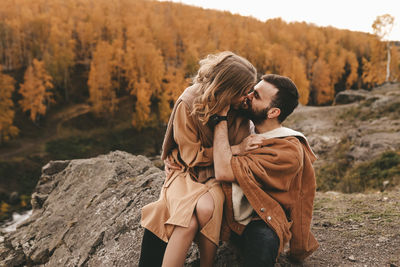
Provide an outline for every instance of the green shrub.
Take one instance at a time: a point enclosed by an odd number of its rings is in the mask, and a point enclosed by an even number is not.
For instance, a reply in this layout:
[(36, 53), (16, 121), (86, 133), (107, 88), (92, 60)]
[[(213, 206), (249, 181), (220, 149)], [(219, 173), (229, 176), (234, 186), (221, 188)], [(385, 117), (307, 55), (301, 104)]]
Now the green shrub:
[(375, 100), (369, 99), (362, 102), (358, 105), (345, 109), (338, 117), (339, 120), (344, 120), (352, 122), (360, 120), (365, 121), (371, 119), (377, 119), (381, 117), (387, 116), (391, 119), (397, 119), (400, 115), (400, 102), (396, 100), (392, 102), (374, 109), (370, 107)]
[[(400, 172), (400, 152), (389, 151), (382, 154), (376, 159), (363, 163), (357, 165), (347, 171), (340, 185), (342, 191), (347, 193), (356, 192), (362, 192), (369, 189), (374, 189), (381, 190), (399, 184)], [(387, 184), (384, 185), (385, 180)]]
[(321, 191), (325, 191), (334, 190), (341, 181), (342, 177), (345, 175), (346, 171), (351, 163), (350, 159), (346, 155), (351, 145), (350, 141), (346, 139), (342, 139), (336, 148), (332, 155), (332, 161), (326, 164), (321, 167), (316, 171), (317, 183), (317, 190)]
[(361, 163), (356, 165), (352, 165), (351, 161), (347, 159), (345, 153), (348, 149), (348, 142), (342, 142), (334, 154), (334, 159), (332, 163), (325, 164), (318, 169), (316, 173), (317, 179), (317, 190), (324, 191), (332, 190), (346, 192), (344, 193), (362, 192), (373, 189), (374, 190), (383, 190), (400, 184), (400, 151), (389, 151), (385, 152), (376, 158), (370, 161)]

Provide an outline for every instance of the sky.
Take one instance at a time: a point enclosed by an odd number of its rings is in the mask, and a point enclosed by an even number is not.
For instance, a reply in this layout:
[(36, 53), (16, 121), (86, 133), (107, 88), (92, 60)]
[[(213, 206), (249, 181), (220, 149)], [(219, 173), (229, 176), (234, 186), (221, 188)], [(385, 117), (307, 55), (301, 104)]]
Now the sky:
[(336, 28), (373, 33), (372, 25), (377, 16), (389, 14), (395, 18), (395, 24), (390, 35), (384, 39), (400, 41), (400, 0), (276, 0), (272, 1), (266, 0), (232, 0), (228, 1), (212, 0), (175, 0), (171, 1), (201, 7), (208, 9), (214, 9), (228, 11), (234, 14), (239, 14), (245, 16), (251, 16), (263, 21), (273, 18), (279, 17), (288, 22), (295, 22), (293, 21), (312, 23), (321, 26), (332, 26)]

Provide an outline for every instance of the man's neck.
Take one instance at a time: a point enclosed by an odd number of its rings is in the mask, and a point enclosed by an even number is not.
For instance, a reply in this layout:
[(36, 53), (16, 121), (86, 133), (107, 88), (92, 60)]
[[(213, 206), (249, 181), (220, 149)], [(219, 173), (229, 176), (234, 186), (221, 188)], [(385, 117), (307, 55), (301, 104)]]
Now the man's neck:
[(278, 120), (266, 120), (258, 124), (255, 124), (255, 129), (256, 133), (260, 133), (259, 134), (267, 132), (275, 129), (278, 128), (282, 127)]

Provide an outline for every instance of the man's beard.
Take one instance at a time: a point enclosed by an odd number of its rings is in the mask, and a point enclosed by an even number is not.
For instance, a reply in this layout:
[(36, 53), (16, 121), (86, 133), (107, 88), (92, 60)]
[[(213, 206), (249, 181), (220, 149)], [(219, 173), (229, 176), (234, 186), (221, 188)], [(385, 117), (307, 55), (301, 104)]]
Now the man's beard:
[(253, 110), (251, 103), (252, 102), (248, 102), (247, 105), (248, 105), (247, 109), (242, 108), (240, 109), (240, 113), (245, 117), (246, 117), (251, 120), (254, 124), (258, 124), (262, 122), (267, 119), (267, 114), (270, 108), (268, 107), (264, 109), (260, 110)]

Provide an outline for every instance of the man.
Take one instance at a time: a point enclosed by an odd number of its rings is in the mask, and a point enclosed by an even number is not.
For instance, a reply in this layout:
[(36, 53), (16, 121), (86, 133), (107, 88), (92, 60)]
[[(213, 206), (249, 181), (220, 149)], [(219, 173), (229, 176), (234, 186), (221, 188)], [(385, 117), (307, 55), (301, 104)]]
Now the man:
[[(226, 198), (224, 210), (226, 222), (221, 234), (226, 239), (230, 232), (234, 232), (232, 237), (238, 239), (243, 248), (244, 258), (244, 266), (273, 266), (280, 252), (282, 252), (285, 244), (290, 240), (290, 249), (289, 256), (296, 261), (302, 261), (318, 248), (318, 243), (310, 231), (314, 196), (315, 192), (315, 177), (312, 163), (316, 158), (303, 134), (281, 126), (282, 122), (291, 114), (298, 104), (298, 92), (296, 86), (289, 78), (277, 75), (264, 75), (259, 83), (254, 87), (254, 91), (248, 96), (248, 116), (254, 122), (256, 136), (264, 138), (259, 148), (240, 155), (233, 155), (228, 142), (228, 134), (226, 121), (219, 122), (214, 129), (213, 147), (215, 175), (217, 180), (224, 182), (223, 187)], [(229, 105), (218, 115), (225, 116), (229, 109)]]

